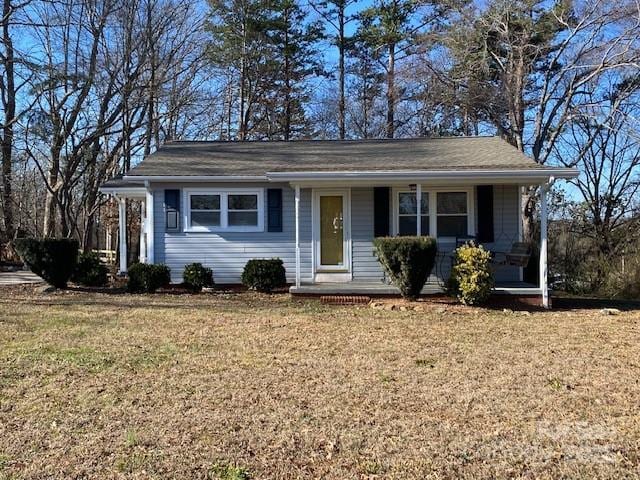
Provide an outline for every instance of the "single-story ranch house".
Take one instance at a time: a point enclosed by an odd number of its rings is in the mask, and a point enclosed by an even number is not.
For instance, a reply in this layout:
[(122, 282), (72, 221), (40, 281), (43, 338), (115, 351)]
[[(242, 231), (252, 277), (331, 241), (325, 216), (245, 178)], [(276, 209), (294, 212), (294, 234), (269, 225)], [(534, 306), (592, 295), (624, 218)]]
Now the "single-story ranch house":
[[(496, 293), (536, 297), (548, 307), (547, 268), (547, 215), (546, 192), (554, 179), (577, 177), (576, 169), (541, 166), (498, 137), (461, 137), (372, 140), (263, 142), (221, 142), (177, 141), (166, 144), (122, 176), (106, 182), (100, 189), (120, 201), (120, 272), (126, 274), (126, 198), (144, 201), (140, 261), (167, 264), (171, 269), (173, 282), (181, 281), (183, 266), (196, 261), (212, 268), (217, 284), (238, 284), (246, 262), (252, 258), (282, 258), (292, 294), (392, 294), (398, 291), (389, 284), (373, 252), (372, 241), (378, 235), (430, 235), (437, 239), (439, 253), (433, 273), (424, 292), (438, 292), (451, 269), (451, 253), (460, 242), (473, 239), (495, 253)], [(535, 285), (523, 283), (523, 267), (531, 258), (531, 250), (522, 241), (522, 187), (531, 185), (541, 185), (540, 284)]]

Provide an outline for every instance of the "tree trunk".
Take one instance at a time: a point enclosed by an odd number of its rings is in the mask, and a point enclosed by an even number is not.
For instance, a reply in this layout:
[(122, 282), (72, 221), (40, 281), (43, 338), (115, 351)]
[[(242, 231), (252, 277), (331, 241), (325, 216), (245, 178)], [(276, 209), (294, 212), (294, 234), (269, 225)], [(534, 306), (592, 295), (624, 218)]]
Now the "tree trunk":
[(284, 130), (284, 141), (290, 141), (291, 125), (291, 81), (289, 43), (289, 27), (290, 29), (288, 14), (288, 9), (286, 9), (284, 13), (284, 22), (285, 26), (284, 35), (284, 66), (285, 98), (285, 107)]
[(344, 140), (346, 135), (345, 124), (345, 30), (344, 32), (345, 26), (344, 4), (341, 4), (338, 11), (339, 31), (339, 92), (339, 139)]
[(246, 98), (246, 65), (247, 45), (246, 41), (247, 31), (246, 18), (247, 12), (245, 12), (245, 18), (243, 22), (242, 41), (242, 50), (240, 62), (240, 74), (239, 85), (240, 89), (239, 108), (239, 120), (238, 137), (240, 141), (246, 140), (245, 106)]
[(394, 138), (395, 130), (395, 106), (396, 102), (395, 81), (395, 44), (391, 42), (388, 46), (389, 52), (387, 74), (387, 104), (386, 127), (386, 138)]
[(55, 192), (56, 186), (58, 182), (58, 175), (57, 170), (52, 167), (49, 171), (47, 179), (47, 183), (55, 191), (47, 190), (45, 201), (43, 232), (43, 237), (55, 237), (56, 227), (57, 196)]
[(3, 63), (6, 81), (5, 88), (5, 96), (3, 100), (5, 114), (0, 148), (2, 157), (2, 195), (3, 217), (6, 239), (11, 240), (14, 236), (13, 203), (12, 194), (12, 170), (13, 124), (15, 120), (16, 101), (15, 96), (14, 59), (14, 54), (12, 40), (9, 29), (9, 17), (12, 9), (11, 0), (3, 0), (3, 41), (5, 49)]

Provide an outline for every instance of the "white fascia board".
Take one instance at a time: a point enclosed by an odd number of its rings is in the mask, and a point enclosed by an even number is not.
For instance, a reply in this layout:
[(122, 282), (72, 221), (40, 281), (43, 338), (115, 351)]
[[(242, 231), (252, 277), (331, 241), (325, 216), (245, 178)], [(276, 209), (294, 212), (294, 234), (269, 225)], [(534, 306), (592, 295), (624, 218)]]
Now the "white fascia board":
[(447, 170), (417, 171), (336, 171), (296, 172), (268, 172), (267, 176), (270, 181), (303, 182), (308, 181), (342, 181), (346, 180), (362, 182), (383, 181), (445, 181), (449, 180), (456, 181), (470, 181), (476, 184), (478, 180), (498, 180), (503, 183), (506, 181), (514, 183), (521, 181), (528, 181), (532, 183), (540, 183), (548, 181), (550, 177), (567, 179), (577, 177), (579, 173), (577, 169), (571, 168), (539, 168), (534, 169), (500, 170)]
[(153, 182), (184, 182), (182, 183), (196, 182), (263, 182), (268, 180), (267, 176), (237, 175), (220, 175), (216, 176), (198, 175), (166, 176), (153, 176), (131, 175), (125, 175), (122, 180)]

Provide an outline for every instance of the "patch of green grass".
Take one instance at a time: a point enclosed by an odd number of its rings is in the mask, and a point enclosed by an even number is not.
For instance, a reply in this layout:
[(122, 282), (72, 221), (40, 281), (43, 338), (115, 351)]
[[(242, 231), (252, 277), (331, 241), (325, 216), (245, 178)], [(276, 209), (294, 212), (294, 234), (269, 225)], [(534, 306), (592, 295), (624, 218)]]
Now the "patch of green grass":
[(119, 472), (124, 473), (132, 473), (143, 468), (146, 468), (149, 462), (150, 457), (148, 453), (142, 452), (134, 452), (128, 455), (119, 457), (116, 461), (114, 466)]
[(128, 359), (127, 364), (131, 367), (137, 368), (153, 367), (157, 367), (170, 361), (174, 358), (177, 352), (175, 345), (169, 344), (165, 344), (155, 348), (144, 348), (138, 352), (135, 353)]
[(51, 363), (62, 365), (68, 365), (82, 368), (92, 372), (96, 372), (104, 370), (114, 365), (115, 359), (108, 353), (89, 347), (64, 347), (52, 345), (46, 345), (36, 348), (27, 350), (25, 357), (32, 361), (34, 364)]
[(423, 367), (434, 368), (436, 363), (436, 359), (427, 358), (429, 359), (416, 359), (415, 362), (416, 366)]
[(139, 441), (138, 436), (135, 430), (131, 429), (130, 429), (126, 431), (125, 440), (125, 446), (129, 448), (136, 447), (139, 443)]
[(559, 378), (555, 377), (547, 380), (547, 383), (549, 387), (555, 390), (560, 390), (562, 389), (564, 385), (562, 381)]
[(10, 461), (10, 458), (6, 455), (0, 453), (0, 480), (18, 480), (19, 478), (17, 475), (11, 474), (6, 471)]
[(388, 374), (384, 374), (384, 373), (380, 375), (380, 380), (384, 383), (389, 383), (397, 381), (395, 380), (397, 379), (393, 376)]
[(215, 463), (211, 468), (209, 472), (209, 478), (213, 479), (224, 480), (250, 480), (250, 477), (247, 471), (243, 468), (236, 465), (227, 464), (221, 463)]
[(376, 461), (365, 461), (361, 466), (361, 470), (363, 474), (368, 475), (378, 475), (385, 474), (386, 470), (385, 466), (380, 463)]

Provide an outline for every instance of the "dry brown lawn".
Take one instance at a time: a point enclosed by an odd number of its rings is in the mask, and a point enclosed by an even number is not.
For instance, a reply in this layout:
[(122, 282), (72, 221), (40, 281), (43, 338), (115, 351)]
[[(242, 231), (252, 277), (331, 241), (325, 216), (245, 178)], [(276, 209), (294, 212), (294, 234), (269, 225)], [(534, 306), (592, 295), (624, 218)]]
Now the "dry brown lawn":
[(133, 296), (79, 293), (36, 295), (29, 290), (0, 289), (0, 479), (115, 478), (158, 479), (219, 478), (230, 480), (273, 478), (289, 479), (434, 478), (634, 478), (640, 476), (640, 311), (605, 317), (597, 310), (557, 311), (526, 314), (425, 304), (423, 312), (375, 310), (367, 307), (325, 306), (315, 301), (245, 294)]

